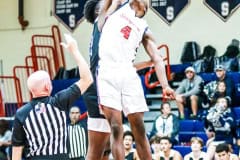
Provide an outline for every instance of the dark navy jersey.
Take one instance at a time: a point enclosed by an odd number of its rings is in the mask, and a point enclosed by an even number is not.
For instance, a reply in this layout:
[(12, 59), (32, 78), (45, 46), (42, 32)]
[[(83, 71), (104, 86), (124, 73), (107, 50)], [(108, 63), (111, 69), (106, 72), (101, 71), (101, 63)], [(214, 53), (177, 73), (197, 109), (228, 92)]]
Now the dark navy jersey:
[(100, 114), (100, 111), (98, 103), (98, 98), (97, 94), (96, 83), (92, 83), (84, 93), (83, 95), (83, 99), (87, 108), (88, 114), (89, 117), (94, 118), (104, 118), (104, 115)]
[(12, 144), (14, 146), (24, 146), (24, 149), (26, 149), (26, 157), (31, 157), (48, 156), (43, 159), (52, 159), (51, 156), (67, 154), (67, 134), (66, 113), (73, 104), (81, 95), (80, 89), (74, 84), (68, 88), (59, 92), (53, 97), (44, 97), (34, 98), (33, 100), (22, 107), (16, 113), (13, 127)]
[(124, 160), (134, 160), (134, 152), (130, 152), (128, 155), (126, 155)]
[(98, 46), (100, 38), (101, 33), (98, 28), (98, 24), (96, 20), (93, 27), (93, 29), (92, 36), (89, 50), (90, 56), (90, 69), (94, 77), (94, 81), (95, 79), (95, 75), (97, 65), (98, 67), (99, 56), (98, 52), (99, 48)]
[(101, 33), (98, 28), (98, 24), (96, 20), (93, 27), (92, 37), (89, 50), (90, 54), (90, 69), (92, 73), (94, 81), (90, 86), (85, 92), (83, 95), (83, 98), (87, 108), (88, 112), (88, 116), (94, 118), (104, 118), (104, 117), (100, 112), (98, 105), (98, 101), (96, 85), (96, 78), (95, 74), (97, 66), (98, 66), (99, 56), (98, 51), (99, 47), (98, 46), (100, 38)]

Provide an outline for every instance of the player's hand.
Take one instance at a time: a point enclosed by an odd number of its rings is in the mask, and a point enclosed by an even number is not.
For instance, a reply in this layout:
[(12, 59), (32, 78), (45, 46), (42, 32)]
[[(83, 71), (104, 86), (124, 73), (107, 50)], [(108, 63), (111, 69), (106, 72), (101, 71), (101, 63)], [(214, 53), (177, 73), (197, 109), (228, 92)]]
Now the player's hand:
[(176, 95), (175, 96), (175, 92), (171, 87), (167, 86), (167, 87), (163, 89), (163, 94), (164, 98), (169, 99), (175, 99)]
[(69, 34), (64, 34), (64, 36), (66, 43), (62, 42), (60, 43), (63, 47), (67, 49), (72, 53), (76, 52), (77, 51), (78, 51), (77, 41)]

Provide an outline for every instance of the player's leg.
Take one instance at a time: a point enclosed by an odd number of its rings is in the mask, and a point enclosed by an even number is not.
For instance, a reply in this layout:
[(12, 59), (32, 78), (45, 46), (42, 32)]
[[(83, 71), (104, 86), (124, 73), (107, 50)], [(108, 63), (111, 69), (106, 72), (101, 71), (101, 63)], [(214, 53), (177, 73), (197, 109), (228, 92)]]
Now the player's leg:
[[(107, 154), (108, 150), (109, 152), (109, 148), (107, 149), (106, 147), (110, 138), (110, 133), (108, 133), (93, 131), (89, 130), (88, 132), (89, 142), (88, 151), (87, 153), (86, 160), (97, 160), (95, 159), (104, 160), (108, 160), (109, 158), (109, 154)], [(106, 151), (106, 154), (105, 152)]]
[(102, 159), (103, 160), (109, 160), (109, 156), (111, 152), (110, 139), (110, 134), (108, 140), (108, 141), (105, 147), (104, 153)]
[(109, 107), (103, 106), (102, 107), (102, 111), (103, 111), (106, 118), (109, 121), (111, 129), (111, 137), (112, 135), (111, 141), (112, 139), (111, 145), (111, 149), (113, 156), (115, 160), (123, 160), (125, 156), (124, 154), (123, 137), (122, 117), (121, 111)]
[(137, 152), (141, 160), (142, 159), (147, 160), (151, 160), (152, 158), (151, 154), (150, 145), (146, 135), (146, 133), (143, 120), (143, 112), (139, 112), (137, 113), (133, 113), (128, 115), (128, 118), (131, 128), (133, 134), (135, 139)]
[(128, 75), (125, 79), (125, 86), (123, 90), (122, 97), (123, 111), (125, 115), (127, 115), (131, 128), (133, 134), (135, 139), (138, 154), (139, 154), (140, 159), (145, 160), (150, 160), (152, 159), (150, 147), (146, 134), (143, 118), (144, 112), (148, 111), (148, 107), (146, 103), (141, 83), (139, 76), (135, 73), (133, 73)]
[(98, 105), (96, 88), (95, 84), (92, 84), (83, 95), (83, 98), (88, 111), (88, 151), (87, 153), (86, 160), (97, 160), (95, 159), (104, 160), (108, 160), (108, 155), (110, 154), (104, 154), (106, 149), (108, 152), (109, 150), (110, 131), (111, 132), (110, 126), (108, 122), (103, 115), (100, 114), (100, 111)]

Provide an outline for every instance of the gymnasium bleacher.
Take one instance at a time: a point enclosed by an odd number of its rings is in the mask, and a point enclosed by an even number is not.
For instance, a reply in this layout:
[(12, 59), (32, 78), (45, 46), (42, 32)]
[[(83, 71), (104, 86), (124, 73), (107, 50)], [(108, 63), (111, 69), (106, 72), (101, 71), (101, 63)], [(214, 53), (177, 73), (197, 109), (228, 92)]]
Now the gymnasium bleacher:
[[(61, 38), (57, 29), (53, 27), (51, 35), (35, 35), (32, 37), (32, 41), (30, 61), (29, 60), (29, 56), (26, 57), (26, 62), (25, 66), (15, 66), (15, 69), (13, 69), (13, 76), (1, 76), (0, 79), (8, 90), (1, 90), (0, 98), (0, 102), (1, 107), (0, 114), (2, 119), (6, 118), (12, 122), (14, 114), (19, 107), (31, 99), (31, 97), (26, 90), (26, 86), (23, 82), (29, 74), (36, 70), (42, 69), (48, 71), (53, 79), (57, 72), (60, 67), (64, 67), (65, 63), (61, 47), (59, 46), (53, 36), (58, 36), (57, 39), (61, 41)], [(174, 146), (173, 148), (180, 151), (183, 156), (187, 153), (191, 151), (189, 144), (191, 137), (196, 136), (201, 137), (206, 145), (207, 137), (204, 131), (203, 122), (199, 120), (180, 120), (179, 145)], [(146, 99), (148, 103), (149, 107), (149, 112), (144, 113), (144, 118), (145, 126), (148, 133), (151, 129), (154, 119), (160, 114), (159, 108), (162, 101), (161, 87), (157, 84), (153, 87), (155, 91), (153, 92), (153, 88), (149, 89), (147, 84), (150, 78), (144, 75), (140, 75)], [(229, 72), (228, 75), (231, 76), (235, 84), (236, 96), (234, 105), (233, 110), (236, 116), (236, 120), (238, 127), (240, 124), (240, 103), (238, 100), (240, 97), (240, 72)], [(169, 60), (169, 55), (167, 46), (163, 44), (162, 48), (166, 50), (167, 54), (165, 58), (167, 70), (167, 75), (169, 80), (170, 80), (171, 73), (180, 73), (184, 74), (184, 69), (191, 64), (178, 64), (170, 65)], [(52, 94), (53, 94), (60, 90), (65, 88), (70, 85), (76, 81), (76, 79), (66, 79), (62, 80), (53, 80), (53, 90)], [(200, 76), (204, 79), (205, 83), (209, 82), (216, 79), (215, 73), (200, 73)], [(74, 105), (80, 106), (82, 112), (86, 112), (86, 108), (81, 97)], [(47, 38), (49, 42), (43, 44), (39, 44), (37, 38), (41, 38)], [(177, 116), (178, 111), (174, 102), (175, 101), (170, 101), (173, 106), (173, 111)], [(169, 81), (176, 88), (178, 81)], [(13, 99), (8, 99), (8, 94), (12, 95)], [(53, 60), (55, 55), (58, 57), (58, 60)], [(206, 151), (206, 146), (202, 149)], [(7, 81), (13, 81), (8, 84)], [(238, 152), (236, 148), (234, 152)], [(12, 90), (9, 90), (11, 85)], [(16, 70), (19, 69), (20, 71)]]
[[(208, 139), (206, 134), (204, 130), (204, 126), (203, 121), (199, 120), (193, 120), (187, 119), (185, 120), (180, 120), (179, 141), (179, 145), (174, 146), (173, 148), (179, 151), (183, 156), (191, 151), (190, 145), (190, 141), (191, 137), (193, 137), (197, 136), (203, 139), (205, 145), (206, 145), (207, 140)], [(147, 93), (146, 98), (149, 103), (149, 112), (145, 114), (144, 119), (147, 132), (151, 131), (152, 127), (152, 124), (155, 118), (159, 115), (160, 115), (160, 110), (159, 110), (162, 99), (161, 95), (162, 97), (160, 86), (155, 92), (157, 93), (152, 94), (152, 93), (148, 91), (144, 91)], [(233, 79), (235, 86), (235, 98), (233, 104), (232, 110), (235, 116), (235, 118), (237, 125), (237, 130), (239, 130), (240, 120), (240, 104), (239, 100), (240, 96), (240, 73), (238, 72), (228, 72), (227, 74)], [(184, 70), (189, 66), (192, 64), (187, 63), (185, 64), (180, 64), (170, 65), (171, 71), (171, 72), (180, 73), (184, 74)], [(205, 84), (211, 81), (216, 80), (216, 76), (214, 72), (210, 73), (202, 73), (198, 74), (204, 79)], [(170, 101), (170, 102), (172, 106), (172, 110), (177, 116), (178, 114), (178, 110), (176, 105), (174, 101)], [(173, 85), (173, 87), (177, 87), (179, 81), (175, 81), (170, 83)], [(238, 154), (239, 151), (237, 146), (233, 146), (234, 152)], [(185, 111), (188, 115), (190, 113), (189, 112), (186, 108)], [(202, 149), (206, 152), (206, 146)], [(142, 86), (147, 90), (146, 86)], [(237, 131), (235, 132), (238, 133)]]

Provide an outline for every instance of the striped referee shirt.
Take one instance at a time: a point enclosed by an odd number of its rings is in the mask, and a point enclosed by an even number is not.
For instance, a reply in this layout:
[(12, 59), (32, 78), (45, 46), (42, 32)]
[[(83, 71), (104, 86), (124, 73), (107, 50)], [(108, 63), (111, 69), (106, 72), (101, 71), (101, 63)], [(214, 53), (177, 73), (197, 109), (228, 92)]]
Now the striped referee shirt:
[(68, 126), (69, 144), (69, 156), (70, 158), (74, 158), (85, 157), (87, 152), (87, 132), (86, 127), (85, 127), (80, 123), (82, 122), (79, 122), (75, 124), (69, 124)]
[(12, 142), (13, 146), (24, 146), (26, 150), (26, 157), (47, 156), (43, 159), (48, 159), (48, 157), (59, 155), (67, 155), (67, 130), (66, 115), (65, 111), (68, 111), (74, 102), (80, 97), (81, 93), (78, 87), (74, 84), (68, 88), (59, 92), (53, 97), (44, 97), (34, 98), (33, 100), (22, 107), (17, 111), (14, 122), (13, 131)]

